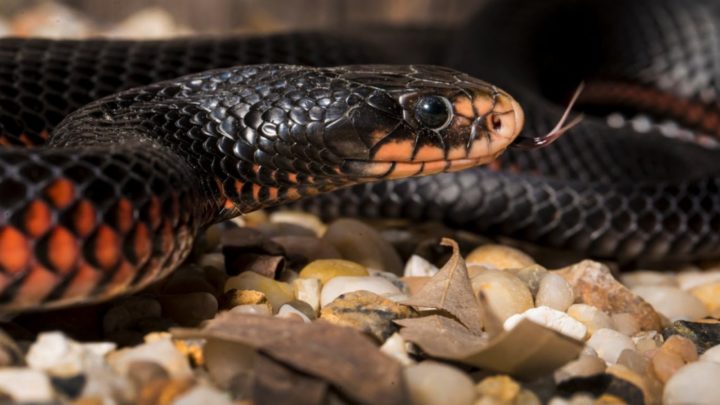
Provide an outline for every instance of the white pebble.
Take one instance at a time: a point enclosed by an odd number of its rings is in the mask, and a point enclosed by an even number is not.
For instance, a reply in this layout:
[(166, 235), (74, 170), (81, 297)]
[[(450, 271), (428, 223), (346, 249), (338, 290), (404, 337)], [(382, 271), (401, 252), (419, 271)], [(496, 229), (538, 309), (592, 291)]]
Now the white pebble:
[(387, 339), (380, 348), (381, 351), (399, 361), (402, 365), (407, 366), (415, 364), (415, 361), (409, 357), (407, 350), (407, 342), (397, 333), (395, 333)]
[(500, 320), (504, 321), (513, 315), (522, 313), (534, 307), (534, 303), (532, 295), (527, 285), (519, 278), (508, 271), (493, 269), (478, 269), (478, 272), (471, 280), (473, 292), (477, 295), (481, 292), (485, 295), (489, 306), (492, 311)]
[(567, 310), (567, 314), (586, 326), (590, 334), (592, 334), (597, 330), (606, 328), (611, 329), (613, 328), (612, 318), (603, 311), (593, 306), (585, 304), (573, 304)]
[(18, 402), (42, 402), (51, 401), (53, 396), (53, 391), (48, 376), (41, 371), (24, 368), (12, 368), (4, 368), (0, 369), (0, 391), (9, 395), (14, 400)]
[(404, 368), (410, 398), (413, 405), (436, 405), (440, 404), (471, 405), (475, 399), (475, 390), (473, 382), (468, 375), (451, 366), (431, 361), (426, 361)]
[(117, 372), (122, 375), (126, 375), (128, 367), (135, 361), (147, 361), (159, 364), (168, 372), (171, 377), (180, 378), (188, 378), (192, 376), (192, 372), (187, 359), (184, 354), (177, 349), (169, 338), (157, 340), (130, 348), (124, 349), (111, 353), (107, 356), (107, 360), (111, 367)]
[(677, 281), (674, 275), (660, 272), (643, 270), (640, 270), (622, 274), (620, 278), (622, 283), (627, 287), (632, 289), (633, 288), (641, 286), (677, 286)]
[(633, 292), (638, 295), (653, 306), (656, 311), (672, 321), (683, 320), (697, 320), (708, 316), (708, 310), (700, 300), (688, 292), (684, 291), (677, 287), (659, 286), (640, 286), (632, 289)]
[(403, 293), (393, 283), (382, 277), (365, 277), (339, 276), (331, 279), (322, 287), (320, 302), (322, 308), (341, 295), (350, 292), (364, 290), (384, 297), (399, 295)]
[(621, 333), (611, 329), (599, 329), (593, 334), (587, 342), (587, 345), (595, 349), (599, 356), (608, 363), (612, 364), (616, 363), (622, 351), (627, 349), (636, 350), (635, 344), (633, 342), (629, 337)]
[(718, 363), (720, 363), (720, 344), (707, 349), (700, 357), (699, 360), (704, 361), (710, 361)]
[(718, 384), (720, 381), (720, 364), (714, 362), (704, 361), (699, 361), (687, 364), (678, 370), (666, 383), (663, 393), (663, 404), (667, 405), (694, 404), (692, 405), (718, 404)]
[(172, 405), (191, 405), (202, 404), (225, 405), (231, 405), (234, 403), (228, 395), (212, 387), (205, 385), (199, 385), (189, 390), (173, 400)]
[(504, 327), (507, 331), (513, 328), (523, 319), (528, 319), (542, 325), (557, 331), (567, 336), (580, 340), (584, 338), (587, 332), (587, 328), (580, 322), (574, 319), (565, 313), (548, 307), (536, 307), (528, 310), (522, 313), (511, 316), (504, 323)]
[(319, 279), (312, 277), (308, 278), (298, 278), (292, 281), (295, 299), (305, 302), (317, 313), (320, 306), (320, 299), (321, 283)]
[(555, 382), (559, 383), (566, 380), (577, 377), (586, 377), (604, 372), (606, 368), (605, 362), (596, 355), (591, 355), (581, 354), (577, 359), (572, 361), (555, 371), (554, 376)]
[(281, 306), (276, 315), (276, 317), (285, 318), (293, 318), (298, 317), (308, 324), (311, 320), (303, 313), (291, 305), (289, 304), (285, 304)]
[(720, 270), (709, 271), (695, 270), (678, 273), (677, 280), (680, 288), (684, 290), (690, 290), (698, 286), (720, 282)]
[(640, 332), (641, 328), (635, 316), (629, 313), (616, 313), (611, 315), (612, 322), (614, 326), (612, 328), (628, 336), (633, 336)]
[(437, 267), (422, 257), (417, 255), (412, 255), (405, 265), (403, 276), (408, 277), (431, 277), (435, 275), (439, 270)]
[(83, 370), (92, 366), (102, 364), (104, 355), (115, 349), (116, 345), (112, 343), (98, 343), (80, 344), (68, 338), (60, 332), (49, 332), (40, 334), (29, 350), (26, 359), (29, 366), (34, 369), (44, 371), (54, 376), (61, 377), (68, 377), (80, 374)]
[(234, 307), (229, 310), (230, 313), (244, 314), (263, 315), (268, 316), (272, 316), (272, 311), (269, 305), (265, 304), (249, 304), (245, 305), (239, 305)]
[(556, 274), (548, 273), (541, 279), (535, 299), (536, 307), (545, 306), (561, 311), (565, 311), (574, 301), (574, 294), (572, 288), (564, 278)]

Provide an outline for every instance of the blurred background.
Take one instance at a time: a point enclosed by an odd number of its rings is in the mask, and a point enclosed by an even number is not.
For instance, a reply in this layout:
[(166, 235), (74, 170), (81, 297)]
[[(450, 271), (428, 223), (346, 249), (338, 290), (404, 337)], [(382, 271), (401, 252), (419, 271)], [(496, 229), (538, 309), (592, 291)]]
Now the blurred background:
[(53, 38), (81, 38), (91, 36), (134, 38), (160, 38), (180, 35), (234, 33), (263, 33), (296, 30), (353, 28), (378, 26), (448, 26), (464, 22), (485, 0), (305, 0), (299, 1), (275, 0), (0, 0), (0, 36), (37, 36)]

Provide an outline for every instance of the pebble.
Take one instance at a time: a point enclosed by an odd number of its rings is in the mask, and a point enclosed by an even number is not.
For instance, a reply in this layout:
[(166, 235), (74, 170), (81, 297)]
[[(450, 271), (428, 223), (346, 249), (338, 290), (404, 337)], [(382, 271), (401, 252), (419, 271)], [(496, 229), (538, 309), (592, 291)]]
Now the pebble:
[(314, 235), (321, 236), (326, 232), (327, 227), (318, 217), (312, 214), (301, 211), (282, 210), (280, 211), (276, 211), (270, 214), (269, 219), (270, 223), (288, 223), (298, 225), (313, 231)]
[(692, 341), (696, 346), (700, 355), (707, 349), (716, 345), (720, 344), (720, 323), (716, 321), (708, 321), (702, 322), (678, 321), (667, 327), (662, 330), (662, 334), (666, 339), (673, 335), (678, 335), (686, 337)]
[(216, 293), (215, 289), (206, 279), (204, 270), (200, 267), (195, 265), (185, 265), (172, 272), (162, 285), (161, 291), (166, 294), (178, 294), (200, 292), (206, 292), (212, 294)]
[(478, 395), (480, 395), (480, 401), (484, 401), (490, 403), (513, 403), (520, 393), (521, 392), (521, 388), (520, 384), (507, 375), (498, 375), (485, 378), (476, 384), (475, 389)]
[(516, 314), (511, 316), (505, 320), (503, 325), (505, 330), (510, 330), (516, 326), (522, 319), (529, 319), (537, 323), (559, 332), (567, 336), (580, 340), (584, 339), (587, 333), (587, 328), (580, 322), (563, 312), (548, 307), (542, 306), (543, 307), (532, 308), (520, 314)]
[(405, 368), (404, 372), (410, 398), (413, 405), (435, 405), (442, 404), (465, 405), (473, 405), (476, 395), (475, 388), (473, 382), (468, 375), (453, 367), (448, 365), (431, 361), (425, 361)]
[(308, 304), (316, 314), (319, 310), (320, 306), (320, 301), (321, 283), (319, 279), (313, 278), (297, 278), (292, 282), (294, 298)]
[(283, 247), (286, 257), (290, 258), (293, 263), (298, 262), (298, 259), (302, 259), (302, 263), (305, 263), (320, 259), (341, 259), (341, 255), (334, 246), (326, 241), (313, 236), (277, 236), (270, 239)]
[(311, 320), (306, 314), (289, 304), (283, 304), (279, 309), (276, 315), (277, 317), (286, 318), (292, 318), (299, 319), (307, 323), (311, 322)]
[(404, 277), (430, 277), (434, 276), (438, 271), (439, 273), (439, 268), (422, 257), (418, 255), (412, 255), (408, 260), (405, 266), (403, 274)]
[(182, 294), (175, 294), (156, 296), (161, 305), (164, 316), (167, 316), (182, 326), (195, 326), (205, 320), (213, 318), (218, 310), (218, 302), (214, 295), (207, 292), (193, 292)]
[(192, 376), (192, 371), (185, 355), (178, 350), (169, 338), (164, 338), (130, 348), (120, 350), (110, 353), (107, 357), (107, 361), (114, 370), (121, 375), (127, 375), (129, 367), (133, 362), (140, 361), (147, 361), (157, 363), (163, 367), (172, 378), (188, 378)]
[(636, 346), (637, 352), (644, 353), (653, 350), (657, 349), (663, 342), (663, 337), (656, 331), (643, 331), (645, 332), (640, 332), (631, 337)]
[(674, 374), (682, 367), (686, 364), (680, 356), (674, 353), (661, 350), (659, 350), (652, 354), (651, 363), (652, 369), (654, 376), (664, 383), (668, 381), (673, 374)]
[(341, 295), (323, 308), (320, 313), (320, 319), (339, 325), (351, 327), (363, 332), (375, 338), (380, 342), (384, 342), (390, 336), (397, 331), (398, 327), (394, 324), (393, 320), (408, 318), (413, 316), (414, 312), (410, 307), (398, 304), (379, 295), (366, 291), (356, 291)]
[(416, 363), (409, 355), (407, 349), (408, 344), (399, 333), (393, 333), (382, 345), (380, 349), (382, 352), (394, 358), (404, 366), (409, 366)]
[(701, 355), (699, 359), (702, 361), (712, 361), (718, 363), (720, 363), (720, 345), (717, 345), (712, 347), (707, 350)]
[(254, 290), (244, 290), (230, 289), (224, 293), (221, 299), (222, 307), (227, 309), (235, 307), (239, 305), (256, 305), (268, 303), (267, 297), (262, 292)]
[[(624, 381), (628, 382), (642, 391), (643, 397), (645, 403), (657, 403), (658, 401), (653, 401), (653, 398), (658, 397), (659, 400), (660, 395), (654, 395), (647, 383), (647, 378), (643, 376), (647, 373), (643, 371), (639, 373), (623, 365), (615, 364), (607, 368), (606, 373)], [(626, 350), (625, 352), (630, 352)]]
[(567, 314), (583, 324), (588, 329), (588, 333), (592, 335), (599, 329), (613, 329), (613, 323), (611, 318), (604, 312), (593, 306), (585, 304), (572, 304), (567, 310)]
[(565, 311), (574, 303), (574, 294), (570, 285), (561, 276), (551, 273), (547, 273), (540, 281), (537, 293), (535, 297), (535, 305), (539, 307), (544, 306), (560, 311)]
[(621, 274), (620, 281), (630, 289), (641, 286), (667, 286), (674, 287), (678, 286), (676, 277), (672, 274), (649, 271), (641, 270)]
[(390, 272), (401, 276), (404, 266), (402, 260), (391, 244), (384, 240), (378, 231), (362, 222), (352, 219), (339, 219), (330, 224), (322, 239), (332, 244), (341, 254), (344, 259), (359, 263), (367, 267)]
[(137, 389), (148, 384), (154, 380), (162, 380), (170, 378), (168, 372), (159, 364), (155, 362), (144, 360), (130, 362), (127, 368), (127, 376)]
[(198, 261), (198, 265), (202, 267), (212, 267), (218, 269), (225, 269), (225, 257), (222, 253), (216, 252), (211, 253), (207, 253), (201, 256)]
[(651, 304), (656, 311), (672, 321), (683, 320), (697, 320), (708, 316), (708, 311), (701, 301), (688, 292), (684, 291), (677, 287), (665, 286), (639, 286), (632, 289), (633, 292), (641, 297), (646, 301)]
[(476, 264), (486, 266), (490, 266), (499, 269), (514, 269), (527, 267), (535, 264), (535, 261), (529, 256), (518, 249), (502, 245), (492, 244), (488, 244), (476, 248), (468, 254), (465, 260), (467, 264)]
[(229, 395), (218, 390), (217, 389), (207, 385), (199, 385), (178, 396), (172, 403), (174, 405), (195, 405), (199, 404), (216, 405), (230, 405), (234, 404)]
[(534, 264), (529, 266), (521, 268), (506, 269), (504, 270), (516, 276), (526, 284), (530, 290), (533, 296), (536, 296), (542, 279), (549, 273), (544, 267), (537, 264)]
[(408, 287), (401, 277), (398, 276), (393, 273), (372, 269), (367, 269), (370, 276), (383, 278), (389, 281), (394, 285), (400, 290), (402, 294), (409, 294), (409, 289)]
[(10, 396), (14, 401), (21, 402), (44, 402), (53, 400), (53, 389), (49, 377), (42, 371), (24, 368), (10, 367), (0, 369), (0, 391)]
[(628, 349), (635, 350), (635, 346), (632, 340), (627, 336), (612, 329), (599, 329), (593, 334), (587, 342), (587, 345), (595, 349), (599, 356), (601, 358), (610, 364), (616, 363), (622, 351)]
[(720, 270), (707, 271), (695, 269), (693, 270), (680, 272), (676, 277), (679, 287), (684, 290), (691, 290), (699, 286), (720, 283)]
[(472, 287), (475, 294), (482, 292), (485, 296), (490, 307), (497, 317), (503, 322), (513, 315), (524, 312), (534, 307), (533, 298), (527, 286), (517, 277), (505, 271), (493, 269), (486, 269), (471, 279)]
[(677, 335), (672, 335), (663, 344), (660, 349), (661, 350), (676, 354), (681, 357), (683, 361), (688, 362), (698, 361), (698, 356), (697, 349), (694, 343), (690, 340), (684, 337)]
[(321, 307), (325, 307), (338, 297), (343, 294), (355, 291), (363, 290), (374, 293), (381, 296), (401, 296), (402, 292), (392, 283), (384, 278), (380, 277), (348, 277), (343, 276), (333, 278), (325, 284), (321, 291), (320, 303)]
[(716, 318), (720, 318), (720, 281), (708, 284), (702, 285), (690, 289), (689, 292), (703, 304), (707, 310), (709, 316)]
[(294, 299), (292, 286), (287, 283), (281, 282), (265, 277), (253, 272), (244, 272), (237, 276), (231, 277), (227, 280), (224, 290), (227, 291), (231, 289), (244, 290), (255, 290), (263, 293), (271, 305), (274, 311), (278, 309), (284, 304)]
[(324, 284), (334, 277), (343, 276), (360, 277), (369, 275), (368, 271), (366, 267), (357, 263), (345, 260), (337, 259), (327, 259), (325, 260), (317, 260), (310, 263), (303, 268), (299, 274), (299, 278), (314, 278), (319, 279), (322, 284)]
[(614, 329), (628, 336), (633, 336), (640, 332), (640, 326), (636, 319), (631, 314), (625, 313), (616, 313), (611, 315), (612, 323)]
[(572, 378), (589, 376), (605, 372), (606, 367), (606, 363), (596, 355), (581, 354), (577, 359), (566, 364), (562, 367), (554, 372), (554, 376), (555, 382), (558, 383)]
[(243, 314), (264, 315), (268, 316), (272, 316), (272, 309), (269, 304), (264, 304), (242, 305), (235, 306), (228, 311), (232, 313)]
[(163, 312), (160, 303), (156, 300), (151, 298), (139, 296), (131, 296), (121, 301), (112, 307), (106, 314), (103, 319), (103, 330), (107, 335), (117, 331), (126, 330), (130, 328), (141, 319), (155, 318), (159, 318)]
[(56, 392), (71, 399), (78, 397), (82, 392), (86, 384), (87, 380), (86, 376), (82, 374), (78, 374), (70, 377), (56, 377), (52, 376), (50, 379), (51, 384)]
[(80, 344), (68, 338), (60, 332), (47, 332), (39, 335), (28, 351), (26, 361), (31, 368), (46, 372), (53, 376), (62, 377), (70, 377), (80, 374), (89, 366), (102, 364), (104, 355), (115, 349), (115, 343), (96, 343)]
[(622, 351), (618, 358), (617, 364), (621, 365), (628, 368), (636, 373), (643, 375), (647, 373), (648, 368), (650, 364), (650, 359), (646, 356), (635, 350), (627, 349)]
[(717, 404), (718, 396), (718, 383), (720, 380), (720, 364), (712, 362), (702, 361), (698, 361), (686, 365), (676, 372), (667, 382), (664, 388), (663, 395), (663, 404), (668, 405), (682, 405), (691, 404), (696, 405), (713, 404)]

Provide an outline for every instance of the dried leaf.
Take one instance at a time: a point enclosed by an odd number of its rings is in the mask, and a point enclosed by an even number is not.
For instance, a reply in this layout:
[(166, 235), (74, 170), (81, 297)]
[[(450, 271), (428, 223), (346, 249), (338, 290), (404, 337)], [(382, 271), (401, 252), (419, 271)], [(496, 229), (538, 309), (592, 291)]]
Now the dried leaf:
[(547, 374), (576, 358), (583, 347), (583, 343), (528, 320), (524, 320), (510, 331), (505, 331), (491, 339), (475, 335), (454, 320), (440, 316), (430, 316), (421, 318), (399, 320), (395, 322), (403, 327), (399, 332), (403, 338), (416, 344), (429, 355), (438, 358), (450, 360), (523, 378), (536, 378)]
[(401, 404), (409, 402), (400, 364), (380, 351), (368, 337), (350, 328), (336, 326), (323, 321), (306, 323), (283, 319), (243, 314), (225, 313), (206, 323), (203, 330), (177, 329), (172, 332), (177, 337), (195, 337), (221, 339), (257, 348), (261, 353), (297, 370), (327, 381), (353, 401), (366, 404)]
[(279, 362), (261, 354), (256, 361), (253, 391), (253, 403), (259, 405), (281, 405), (285, 404), (292, 405), (298, 404), (305, 405), (320, 405), (324, 403), (327, 392), (327, 383), (322, 380), (306, 375), (286, 366)]
[(452, 255), (448, 261), (436, 275), (415, 295), (400, 303), (417, 307), (428, 307), (440, 309), (446, 311), (455, 317), (466, 326), (469, 330), (478, 335), (482, 333), (483, 324), (482, 315), (482, 310), (473, 292), (465, 263), (460, 254), (458, 246), (454, 240), (443, 238), (440, 245), (452, 247)]

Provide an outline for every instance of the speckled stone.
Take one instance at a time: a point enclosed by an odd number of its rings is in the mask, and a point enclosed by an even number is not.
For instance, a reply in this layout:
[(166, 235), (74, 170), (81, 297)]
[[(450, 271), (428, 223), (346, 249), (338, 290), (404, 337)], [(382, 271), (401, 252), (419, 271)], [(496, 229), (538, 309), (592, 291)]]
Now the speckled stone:
[(324, 285), (321, 291), (320, 302), (321, 307), (325, 307), (338, 297), (344, 294), (356, 291), (364, 290), (385, 297), (398, 297), (402, 296), (402, 291), (396, 287), (393, 283), (382, 277), (348, 277), (343, 276), (333, 278)]

